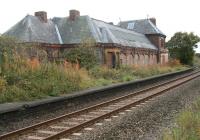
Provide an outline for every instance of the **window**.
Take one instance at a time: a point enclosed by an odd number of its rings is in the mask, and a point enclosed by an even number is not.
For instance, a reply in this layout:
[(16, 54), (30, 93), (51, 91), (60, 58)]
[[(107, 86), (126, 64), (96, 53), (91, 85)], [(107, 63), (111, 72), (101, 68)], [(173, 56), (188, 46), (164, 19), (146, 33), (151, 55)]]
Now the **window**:
[(127, 29), (134, 29), (134, 24), (136, 23), (132, 22), (130, 23), (128, 23)]

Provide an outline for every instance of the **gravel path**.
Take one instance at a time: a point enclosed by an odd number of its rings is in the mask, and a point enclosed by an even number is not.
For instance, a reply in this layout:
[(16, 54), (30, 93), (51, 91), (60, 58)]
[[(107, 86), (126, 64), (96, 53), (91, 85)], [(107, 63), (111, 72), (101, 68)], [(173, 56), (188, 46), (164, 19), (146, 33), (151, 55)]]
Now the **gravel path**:
[(90, 126), (95, 129), (91, 131), (82, 131), (83, 134), (80, 136), (72, 136), (73, 139), (88, 140), (158, 140), (162, 139), (163, 130), (164, 131), (174, 125), (174, 119), (181, 110), (188, 106), (197, 99), (200, 95), (200, 78), (189, 82), (182, 86), (167, 92), (166, 94), (159, 96), (147, 103), (132, 110), (132, 112), (129, 112), (124, 115), (120, 115), (120, 117), (116, 118), (112, 118), (112, 122), (105, 121), (101, 122), (104, 124), (101, 126)]

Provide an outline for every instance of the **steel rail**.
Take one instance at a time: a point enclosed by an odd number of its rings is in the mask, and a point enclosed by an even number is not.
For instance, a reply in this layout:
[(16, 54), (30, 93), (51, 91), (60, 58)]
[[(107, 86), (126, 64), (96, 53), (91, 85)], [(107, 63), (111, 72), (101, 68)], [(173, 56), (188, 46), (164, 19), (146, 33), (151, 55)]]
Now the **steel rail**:
[(198, 76), (195, 76), (178, 84), (172, 86), (161, 91), (149, 96), (134, 102), (127, 105), (119, 108), (115, 110), (105, 114), (97, 117), (91, 120), (85, 122), (76, 126), (63, 131), (58, 133), (58, 134), (53, 135), (46, 138), (43, 140), (53, 140), (62, 136), (65, 135), (65, 136), (73, 133), (74, 132), (78, 131), (83, 129), (83, 128), (95, 123), (96, 122), (103, 119), (110, 117), (110, 116), (122, 111), (128, 108), (135, 106), (148, 100), (165, 92), (169, 90), (170, 89), (172, 89), (177, 87), (183, 84), (196, 78), (200, 76), (200, 75), (196, 75)]
[[(51, 119), (40, 123), (38, 123), (29, 127), (27, 127), (11, 132), (0, 136), (0, 140), (1, 138), (2, 140), (7, 138), (12, 137), (16, 135), (23, 134), (21, 133), (27, 132), (42, 126), (44, 125), (44, 126), (49, 124), (60, 120), (61, 119), (66, 118), (70, 118), (77, 115), (87, 112), (91, 110), (97, 109), (101, 107), (105, 106), (112, 103), (118, 102), (121, 100), (128, 98), (132, 96), (135, 96), (140, 94), (149, 90), (153, 90), (154, 89), (172, 82), (174, 82), (183, 78), (185, 78), (192, 75), (199, 73), (199, 71), (198, 71), (191, 73), (187, 75), (179, 77), (157, 85), (135, 92), (132, 93), (124, 96), (113, 99), (112, 100), (101, 103), (87, 108), (67, 114)], [(122, 109), (118, 110), (116, 110), (112, 112), (108, 112), (110, 113), (103, 115), (105, 116), (100, 116), (94, 119), (93, 121), (91, 120), (86, 123), (86, 122), (78, 126), (73, 127), (73, 129), (71, 129), (71, 132), (69, 130), (61, 132), (60, 136), (61, 135), (75, 131), (92, 123), (94, 123), (94, 121), (96, 121), (102, 118), (103, 117), (107, 117), (114, 113), (118, 112)], [(56, 137), (56, 135), (54, 136), (47, 137), (45, 140), (53, 139), (58, 136), (58, 133)], [(134, 102), (132, 105), (137, 104), (144, 101), (141, 100), (141, 101)], [(147, 97), (147, 99), (154, 97), (154, 96), (150, 97)], [(125, 107), (123, 108), (127, 108), (129, 107)], [(199, 76), (198, 74), (197, 78)], [(195, 78), (194, 76), (193, 80)], [(185, 82), (187, 82), (186, 80)], [(146, 100), (145, 98), (144, 100)]]

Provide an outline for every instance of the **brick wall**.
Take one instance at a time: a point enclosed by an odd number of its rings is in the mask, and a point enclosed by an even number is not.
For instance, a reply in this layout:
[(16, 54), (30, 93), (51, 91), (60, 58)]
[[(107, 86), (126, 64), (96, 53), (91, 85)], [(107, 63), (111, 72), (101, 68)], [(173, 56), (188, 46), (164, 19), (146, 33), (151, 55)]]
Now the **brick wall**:
[(162, 53), (161, 56), (161, 64), (164, 64), (168, 62), (168, 53)]
[[(115, 55), (115, 61), (116, 65), (127, 65), (131, 66), (135, 65), (140, 66), (144, 66), (150, 65), (157, 64), (157, 52), (152, 50), (144, 49), (141, 50), (137, 48), (135, 48), (129, 49), (131, 48), (124, 49), (123, 47), (123, 51), (121, 48), (113, 47), (103, 47), (99, 46), (98, 48), (97, 46), (97, 52), (100, 63), (100, 64), (104, 65), (104, 64), (108, 66), (110, 63), (112, 59), (109, 54), (112, 53)], [(73, 47), (68, 46), (66, 50), (64, 46), (64, 45), (43, 44), (42, 46), (46, 48), (45, 50), (47, 51), (49, 58), (59, 58), (60, 56), (60, 52), (65, 51), (66, 51), (73, 48)], [(163, 59), (162, 62), (167, 61), (168, 61), (168, 56), (166, 52), (165, 53), (161, 53)], [(58, 51), (59, 50), (61, 51)]]
[(165, 38), (161, 36), (157, 35), (147, 35), (148, 38), (151, 42), (153, 44), (158, 48), (165, 48)]

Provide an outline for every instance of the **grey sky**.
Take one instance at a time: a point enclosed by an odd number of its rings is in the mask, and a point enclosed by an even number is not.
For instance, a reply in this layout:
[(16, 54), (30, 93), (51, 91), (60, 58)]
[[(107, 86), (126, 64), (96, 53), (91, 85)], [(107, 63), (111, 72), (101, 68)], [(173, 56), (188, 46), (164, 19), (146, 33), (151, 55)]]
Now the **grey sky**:
[(0, 33), (3, 33), (20, 20), (28, 14), (33, 15), (35, 11), (43, 10), (48, 13), (48, 18), (51, 18), (55, 16), (61, 17), (68, 16), (68, 11), (71, 9), (76, 9), (80, 11), (81, 15), (88, 15), (94, 18), (109, 22), (114, 22), (115, 24), (122, 20), (140, 19), (147, 18), (147, 16), (156, 18), (158, 27), (167, 35), (167, 41), (175, 32), (180, 31), (193, 32), (200, 36), (200, 31), (199, 0), (17, 0), (5, 0), (1, 2), (0, 9), (0, 18), (1, 20)]

